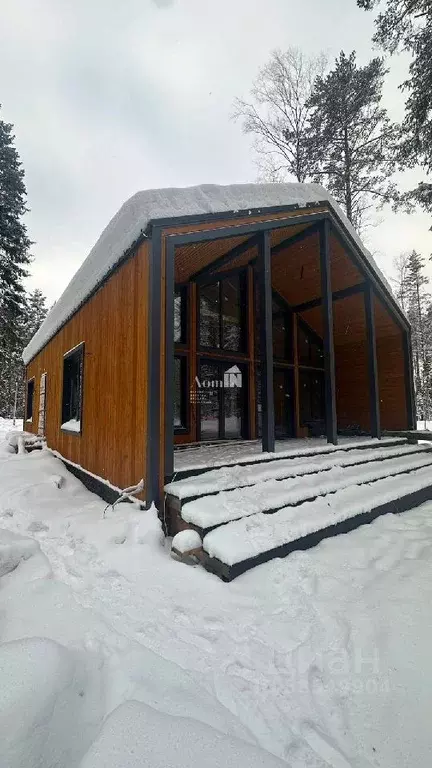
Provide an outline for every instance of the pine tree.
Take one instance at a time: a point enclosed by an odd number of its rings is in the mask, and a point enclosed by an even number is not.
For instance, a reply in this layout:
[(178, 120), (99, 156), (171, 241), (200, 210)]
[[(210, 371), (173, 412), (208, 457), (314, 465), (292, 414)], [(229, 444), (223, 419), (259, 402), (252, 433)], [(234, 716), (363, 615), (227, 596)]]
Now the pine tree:
[(15, 388), (12, 371), (22, 350), (23, 333), (26, 297), (23, 282), (28, 273), (27, 268), (31, 260), (28, 252), (30, 244), (22, 218), (27, 209), (25, 203), (26, 191), (24, 181), (24, 172), (14, 145), (14, 137), (12, 131), (12, 125), (0, 120), (0, 415), (10, 415), (11, 403), (11, 390)]
[(358, 67), (354, 51), (349, 57), (342, 51), (333, 70), (325, 77), (317, 78), (310, 102), (313, 109), (310, 128), (310, 153), (315, 159), (315, 180), (325, 184), (345, 210), (350, 221), (359, 229), (365, 224), (368, 210), (373, 207), (378, 207), (398, 199), (397, 189), (391, 178), (396, 166), (395, 156), (397, 131), (396, 126), (392, 125), (386, 111), (381, 104), (383, 83), (386, 72), (382, 58), (375, 58), (363, 67)]
[[(412, 57), (408, 78), (400, 87), (407, 95), (405, 110), (405, 118), (402, 125), (402, 140), (399, 160), (404, 167), (422, 166), (426, 174), (432, 174), (432, 60), (431, 51), (432, 29), (432, 0), (357, 0), (358, 6), (370, 11), (378, 6), (380, 12), (375, 19), (376, 31), (373, 41), (392, 54), (400, 50), (407, 51)], [(424, 209), (432, 211), (432, 183), (426, 179), (420, 183), (416, 189), (408, 193), (408, 197), (419, 203)]]
[(424, 274), (425, 263), (423, 258), (415, 250), (409, 254), (407, 263), (405, 292), (407, 303), (407, 313), (412, 327), (412, 348), (417, 409), (420, 420), (427, 420), (431, 418), (431, 407), (432, 403), (430, 386), (431, 370), (430, 338), (428, 334), (428, 326), (431, 320), (431, 302), (427, 287), (430, 279)]

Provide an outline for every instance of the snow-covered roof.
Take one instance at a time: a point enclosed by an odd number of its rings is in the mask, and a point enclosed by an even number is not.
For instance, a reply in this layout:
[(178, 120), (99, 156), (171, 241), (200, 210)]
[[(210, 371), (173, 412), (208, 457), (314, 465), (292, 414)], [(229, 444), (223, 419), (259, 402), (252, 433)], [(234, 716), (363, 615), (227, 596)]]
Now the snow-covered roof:
[(206, 185), (184, 188), (174, 188), (140, 191), (124, 203), (105, 229), (85, 260), (37, 332), (23, 352), (23, 358), (25, 365), (36, 355), (83, 303), (145, 231), (149, 223), (159, 219), (214, 213), (236, 213), (240, 211), (250, 212), (273, 207), (297, 205), (300, 209), (321, 202), (328, 201), (382, 281), (388, 286), (371, 255), (363, 245), (351, 224), (332, 196), (321, 185), (313, 184), (287, 183), (273, 184), (239, 184), (226, 186)]

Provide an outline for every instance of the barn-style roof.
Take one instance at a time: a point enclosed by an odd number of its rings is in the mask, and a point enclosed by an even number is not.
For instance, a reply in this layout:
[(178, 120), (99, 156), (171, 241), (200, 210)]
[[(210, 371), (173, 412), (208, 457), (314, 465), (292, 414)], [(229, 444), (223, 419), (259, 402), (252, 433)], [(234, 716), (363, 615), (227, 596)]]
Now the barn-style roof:
[(369, 252), (364, 246), (351, 224), (332, 196), (321, 185), (313, 184), (286, 183), (282, 184), (239, 184), (226, 186), (206, 185), (184, 188), (172, 188), (140, 191), (126, 201), (112, 219), (67, 287), (48, 315), (41, 327), (24, 350), (23, 357), (25, 365), (35, 356), (94, 291), (107, 275), (141, 237), (148, 234), (150, 224), (158, 220), (221, 213), (236, 215), (240, 212), (257, 214), (271, 208), (296, 206), (300, 209), (328, 202), (382, 282), (386, 282)]

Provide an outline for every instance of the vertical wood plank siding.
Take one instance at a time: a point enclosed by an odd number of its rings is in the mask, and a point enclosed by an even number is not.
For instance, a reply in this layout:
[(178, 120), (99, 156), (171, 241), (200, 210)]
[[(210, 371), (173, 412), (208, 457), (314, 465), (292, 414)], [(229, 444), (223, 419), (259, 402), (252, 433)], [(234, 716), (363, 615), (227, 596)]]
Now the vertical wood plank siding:
[[(144, 474), (146, 454), (148, 317), (148, 245), (143, 243), (134, 257), (128, 259), (70, 320), (27, 366), (27, 378), (35, 377), (35, 404), (39, 397), (40, 375), (47, 372), (47, 402), (46, 435), (49, 448), (59, 451), (62, 456), (121, 488), (137, 483)], [(61, 431), (63, 354), (83, 340), (85, 345), (82, 435), (68, 434)], [(31, 425), (25, 423), (25, 429), (37, 432), (37, 420), (35, 416)]]

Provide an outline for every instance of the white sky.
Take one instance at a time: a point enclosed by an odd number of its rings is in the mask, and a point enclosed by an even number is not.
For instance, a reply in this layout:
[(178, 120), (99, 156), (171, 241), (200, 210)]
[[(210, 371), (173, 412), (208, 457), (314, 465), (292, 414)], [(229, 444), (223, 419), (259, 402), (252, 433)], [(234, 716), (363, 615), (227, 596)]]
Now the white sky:
[[(35, 257), (29, 286), (41, 288), (51, 303), (58, 297), (114, 213), (126, 199), (140, 189), (208, 183), (255, 182), (257, 173), (250, 146), (251, 140), (230, 117), (235, 96), (247, 97), (254, 77), (275, 47), (297, 46), (310, 55), (323, 50), (331, 57), (356, 49), (362, 64), (372, 55), (373, 15), (358, 9), (354, 0), (235, 0), (9, 0), (2, 0), (0, 31), (0, 117), (14, 123), (17, 145), (26, 173), (29, 211), (27, 223)], [(366, 242), (386, 275), (391, 274), (394, 255), (414, 247), (427, 257), (432, 250), (429, 217), (421, 213), (410, 216), (385, 211), (378, 216), (383, 222), (369, 232)], [(396, 86), (406, 74), (406, 59), (391, 59), (385, 101), (393, 119), (403, 116), (403, 100)], [(412, 182), (422, 177), (413, 173)]]

